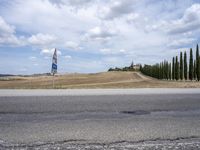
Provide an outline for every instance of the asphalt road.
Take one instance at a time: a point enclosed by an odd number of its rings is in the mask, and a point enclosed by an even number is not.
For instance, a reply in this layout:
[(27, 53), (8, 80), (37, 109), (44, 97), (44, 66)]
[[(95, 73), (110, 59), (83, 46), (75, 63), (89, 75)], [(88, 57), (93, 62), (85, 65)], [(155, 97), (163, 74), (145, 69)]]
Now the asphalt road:
[(79, 149), (83, 148), (94, 149), (136, 148), (161, 149), (159, 148), (176, 149), (182, 148), (189, 149), (200, 149), (200, 89), (187, 89), (140, 89), (138, 90), (78, 90), (66, 91), (53, 90), (40, 92), (40, 90), (35, 91), (15, 90), (0, 90), (0, 149), (25, 148), (58, 148)]

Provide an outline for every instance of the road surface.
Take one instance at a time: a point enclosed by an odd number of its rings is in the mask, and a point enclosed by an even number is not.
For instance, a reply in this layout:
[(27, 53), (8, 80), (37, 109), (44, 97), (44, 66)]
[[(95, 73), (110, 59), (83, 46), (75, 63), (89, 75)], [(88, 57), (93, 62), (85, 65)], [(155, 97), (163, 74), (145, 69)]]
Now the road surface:
[(58, 149), (131, 149), (160, 149), (164, 148), (171, 149), (200, 149), (200, 89), (129, 89), (123, 90), (117, 89), (113, 90), (108, 90), (0, 90), (0, 149), (43, 149), (47, 148)]

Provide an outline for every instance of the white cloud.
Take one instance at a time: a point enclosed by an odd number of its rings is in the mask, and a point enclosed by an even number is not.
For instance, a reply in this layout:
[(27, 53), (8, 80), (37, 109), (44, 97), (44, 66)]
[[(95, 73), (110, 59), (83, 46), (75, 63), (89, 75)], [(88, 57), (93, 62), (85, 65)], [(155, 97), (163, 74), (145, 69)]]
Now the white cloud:
[(37, 63), (32, 64), (35, 66), (39, 66), (39, 64)]
[(109, 27), (104, 26), (100, 27), (101, 26), (97, 26), (91, 29), (85, 34), (85, 38), (88, 40), (104, 41), (110, 40), (111, 38), (117, 35), (117, 34), (116, 30), (112, 29)]
[(126, 50), (124, 49), (120, 49), (119, 52), (122, 53), (126, 53)]
[(93, 0), (66, 0), (68, 1), (64, 0), (49, 0), (49, 2), (52, 2), (50, 3), (55, 4), (59, 6), (65, 5), (69, 5), (77, 7), (82, 7), (87, 4), (91, 2)]
[(20, 45), (20, 41), (19, 40), (16, 36), (15, 34), (15, 30), (14, 26), (12, 26), (7, 23), (6, 22), (0, 15), (0, 45), (7, 45), (11, 46)]
[(34, 56), (30, 56), (29, 58), (30, 60), (35, 61), (37, 58)]
[(150, 24), (145, 25), (144, 30), (148, 32), (162, 30), (160, 31), (168, 32), (169, 28), (169, 23), (167, 22), (168, 21), (162, 20), (157, 23), (152, 25), (153, 24), (148, 25)]
[(72, 41), (68, 41), (65, 43), (65, 47), (69, 48), (70, 49), (77, 50), (81, 49), (81, 48), (78, 43)]
[(46, 46), (50, 44), (52, 45), (54, 41), (55, 42), (57, 38), (53, 35), (39, 33), (35, 35), (32, 35), (32, 36), (28, 38), (28, 42), (33, 45), (39, 45)]
[(63, 0), (49, 0), (49, 2), (58, 6), (63, 5), (65, 4)]
[(181, 18), (169, 20), (168, 21), (164, 20), (160, 20), (156, 22), (158, 23), (151, 25), (146, 25), (146, 30), (149, 31), (155, 31), (160, 30), (173, 35), (174, 34), (184, 34), (188, 32), (195, 31), (193, 30), (198, 30), (200, 25), (200, 4), (193, 4), (193, 5), (186, 9), (183, 14)]
[(44, 46), (48, 44), (51, 44), (56, 41), (56, 37), (52, 35), (39, 33), (35, 35), (33, 35), (27, 39), (27, 37), (21, 36), (18, 37), (16, 36), (15, 27), (10, 25), (0, 16), (0, 45), (14, 46), (18, 46), (33, 45), (42, 45)]
[(2, 36), (6, 35), (4, 36), (8, 35), (16, 33), (15, 32), (14, 26), (12, 26), (5, 22), (5, 21), (0, 15), (0, 33)]
[(125, 0), (127, 1), (121, 0), (111, 0), (109, 5), (104, 6), (104, 7), (99, 10), (99, 15), (100, 13), (99, 17), (105, 19), (112, 19), (123, 16), (123, 15), (131, 13), (133, 10), (133, 2), (135, 1), (131, 0)]
[(100, 52), (103, 54), (109, 54), (113, 51), (111, 49), (107, 48), (102, 48), (104, 49), (100, 49)]
[(124, 49), (116, 50), (108, 48), (104, 48), (99, 50), (101, 54), (108, 55), (123, 55), (127, 53), (128, 52)]
[(126, 18), (128, 19), (126, 19), (128, 23), (131, 23), (137, 21), (140, 16), (138, 13), (132, 13), (128, 15), (127, 16)]
[(56, 37), (52, 35), (39, 33), (35, 35), (33, 35), (27, 39), (26, 37), (22, 36), (17, 37), (16, 35), (15, 28), (16, 27), (12, 26), (5, 22), (5, 21), (0, 15), (0, 45), (17, 46), (21, 46), (30, 45), (41, 45), (45, 46), (46, 45), (51, 44), (56, 41)]
[(64, 58), (66, 59), (70, 59), (73, 58), (69, 55), (65, 55)]
[(180, 38), (182, 39), (178, 39), (170, 40), (168, 46), (171, 47), (184, 47), (190, 45), (192, 45), (193, 42), (197, 40), (193, 38)]
[(171, 22), (170, 27), (169, 32), (173, 34), (178, 33), (183, 33), (199, 29), (200, 23), (200, 4), (193, 4), (192, 6), (187, 9), (184, 13), (183, 17), (180, 19), (172, 21), (172, 24)]
[[(82, 6), (91, 2), (92, 0), (68, 0), (69, 4), (74, 6)], [(94, 0), (93, 1), (94, 1)]]

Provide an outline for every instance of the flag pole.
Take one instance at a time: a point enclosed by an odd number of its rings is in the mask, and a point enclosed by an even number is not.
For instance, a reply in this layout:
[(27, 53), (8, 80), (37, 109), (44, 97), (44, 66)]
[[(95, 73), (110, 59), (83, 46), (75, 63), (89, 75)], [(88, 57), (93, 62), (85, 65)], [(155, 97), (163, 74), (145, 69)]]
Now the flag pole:
[(53, 90), (54, 88), (54, 73), (53, 75)]

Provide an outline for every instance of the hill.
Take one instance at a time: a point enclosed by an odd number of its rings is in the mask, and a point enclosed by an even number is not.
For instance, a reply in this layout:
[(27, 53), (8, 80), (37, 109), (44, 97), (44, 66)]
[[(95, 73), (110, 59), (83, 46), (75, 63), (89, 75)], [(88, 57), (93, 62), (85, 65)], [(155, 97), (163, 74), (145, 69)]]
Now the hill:
[[(106, 72), (91, 74), (75, 74), (77, 73), (72, 74), (58, 75), (54, 77), (55, 88), (110, 88), (200, 88), (200, 84), (199, 82), (183, 81), (178, 81), (176, 82), (174, 81), (158, 80), (144, 75), (139, 72), (124, 72), (116, 71), (118, 72), (112, 71), (110, 72)], [(44, 75), (42, 76), (36, 76), (20, 77), (22, 76), (7, 77), (6, 80), (0, 80), (0, 88), (3, 89), (10, 89), (8, 88), (17, 89), (27, 89), (32, 88), (30, 89), (41, 88), (53, 88), (53, 76)]]

